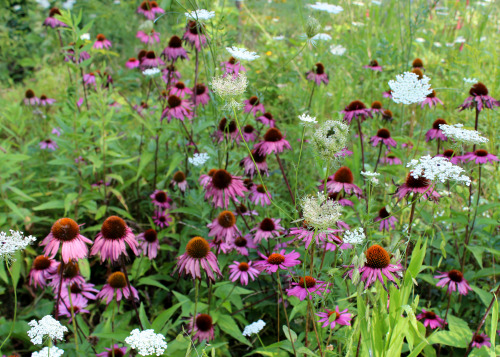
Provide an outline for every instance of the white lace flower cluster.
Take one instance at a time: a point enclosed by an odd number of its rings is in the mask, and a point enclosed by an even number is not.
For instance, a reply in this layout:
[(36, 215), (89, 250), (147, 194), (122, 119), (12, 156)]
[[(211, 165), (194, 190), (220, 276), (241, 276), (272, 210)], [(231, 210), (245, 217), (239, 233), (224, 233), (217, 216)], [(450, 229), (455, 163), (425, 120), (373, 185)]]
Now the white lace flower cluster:
[(380, 176), (380, 173), (373, 172), (369, 171), (360, 171), (361, 175), (367, 178), (368, 181), (375, 185), (379, 183), (378, 176)]
[(313, 117), (308, 114), (302, 114), (298, 116), (299, 120), (303, 122), (304, 124), (308, 124), (317, 123), (316, 117)]
[(160, 73), (160, 69), (156, 68), (152, 68), (146, 69), (141, 73), (146, 76), (153, 76), (159, 73)]
[(331, 14), (337, 14), (343, 11), (343, 8), (340, 6), (329, 4), (327, 3), (317, 2), (314, 4), (309, 4), (308, 6), (313, 9), (315, 10), (324, 11)]
[(328, 120), (321, 125), (313, 135), (311, 143), (321, 157), (326, 160), (331, 160), (339, 157), (339, 153), (346, 147), (349, 130), (349, 126), (340, 121)]
[(30, 235), (30, 236), (25, 237), (22, 232), (10, 230), (10, 235), (4, 232), (0, 232), (0, 261), (5, 260), (9, 262), (14, 260), (13, 255), (18, 251), (26, 249), (26, 247), (36, 240), (36, 238)]
[(243, 332), (242, 335), (245, 336), (250, 336), (253, 334), (257, 334), (265, 327), (266, 323), (262, 320), (258, 320), (258, 321), (251, 324), (245, 327)]
[(331, 45), (330, 47), (330, 51), (333, 55), (337, 56), (341, 56), (345, 54), (346, 50), (346, 48), (341, 45)]
[(343, 237), (343, 242), (347, 244), (362, 244), (366, 238), (364, 231), (362, 227), (350, 231), (350, 230), (344, 232)]
[(319, 191), (316, 196), (310, 195), (303, 198), (301, 204), (303, 212), (303, 218), (307, 225), (321, 231), (325, 231), (335, 226), (341, 215), (341, 206), (335, 201), (328, 199), (327, 195)]
[(255, 53), (257, 52), (251, 52), (249, 51), (245, 48), (241, 48), (233, 46), (231, 47), (226, 47), (226, 50), (230, 53), (232, 57), (239, 60), (252, 61), (260, 57), (260, 56)]
[(246, 75), (241, 72), (236, 76), (225, 76), (227, 77), (219, 76), (213, 77), (211, 84), (213, 91), (223, 99), (226, 103), (225, 107), (229, 109), (230, 108), (239, 108), (242, 104), (235, 99), (237, 97), (241, 95), (245, 92), (248, 85), (248, 81)]
[(59, 357), (63, 355), (65, 351), (55, 346), (51, 346), (53, 347), (45, 347), (41, 350), (37, 352), (33, 352), (31, 356), (34, 357)]
[(188, 158), (189, 163), (195, 166), (201, 166), (205, 164), (209, 159), (209, 155), (206, 153), (195, 153), (192, 158)]
[(479, 81), (475, 78), (465, 78), (464, 76), (463, 81), (466, 83), (470, 84), (474, 84), (478, 82)]
[(163, 354), (167, 348), (167, 344), (165, 341), (165, 337), (161, 334), (156, 334), (153, 329), (141, 331), (139, 329), (135, 329), (131, 332), (130, 336), (125, 339), (125, 342), (131, 346), (131, 348), (137, 350), (137, 353), (142, 356), (148, 356), (156, 354), (157, 357)]
[(32, 328), (26, 332), (30, 338), (32, 343), (39, 345), (43, 343), (46, 337), (53, 341), (54, 340), (64, 340), (64, 333), (68, 331), (68, 328), (64, 326), (50, 315), (46, 315), (41, 319), (39, 321), (33, 320), (28, 323)]
[(421, 157), (417, 160), (411, 160), (406, 166), (411, 168), (411, 175), (416, 179), (423, 177), (433, 182), (437, 181), (444, 182), (448, 180), (452, 180), (469, 186), (471, 181), (469, 177), (461, 174), (466, 171), (459, 166), (452, 164), (446, 157), (432, 157), (429, 155)]
[(197, 9), (199, 10), (189, 11), (191, 12), (186, 12), (185, 15), (187, 19), (191, 19), (199, 21), (205, 21), (215, 17), (215, 13), (214, 11), (210, 11), (203, 9)]
[(489, 139), (481, 136), (479, 132), (474, 130), (463, 129), (463, 124), (453, 124), (455, 125), (440, 124), (439, 127), (443, 132), (445, 136), (452, 139), (457, 142), (465, 144), (481, 144), (485, 143), (489, 141)]
[(392, 98), (395, 103), (411, 104), (420, 103), (426, 99), (427, 95), (432, 92), (431, 85), (429, 84), (430, 78), (424, 75), (422, 79), (419, 79), (418, 75), (412, 72), (404, 72), (404, 73), (396, 76), (396, 80), (392, 80), (388, 82), (390, 88), (392, 92)]

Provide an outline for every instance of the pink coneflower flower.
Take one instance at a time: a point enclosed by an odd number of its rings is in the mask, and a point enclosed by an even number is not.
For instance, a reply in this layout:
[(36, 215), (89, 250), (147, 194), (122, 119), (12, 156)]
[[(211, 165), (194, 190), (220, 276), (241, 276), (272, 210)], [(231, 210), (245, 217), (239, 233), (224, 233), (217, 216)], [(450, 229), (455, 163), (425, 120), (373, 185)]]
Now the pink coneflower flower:
[(253, 96), (248, 99), (249, 100), (244, 100), (244, 113), (252, 113), (255, 117), (259, 111), (263, 113), (265, 113), (265, 109), (263, 105), (257, 96)]
[(51, 139), (48, 139), (41, 141), (39, 144), (40, 149), (45, 150), (55, 151), (58, 147), (57, 143), (53, 140)]
[(229, 270), (230, 274), (229, 279), (233, 282), (240, 280), (241, 285), (248, 285), (250, 278), (253, 282), (260, 273), (260, 271), (254, 268), (251, 261), (245, 262), (232, 261), (235, 264), (229, 265)]
[(363, 121), (368, 117), (372, 118), (372, 115), (370, 111), (370, 109), (367, 109), (364, 103), (358, 100), (354, 101), (353, 101), (347, 106), (345, 108), (341, 113), (345, 115), (344, 116), (343, 120), (350, 124), (352, 120), (358, 118), (362, 121)]
[(362, 67), (368, 69), (375, 71), (382, 71), (382, 67), (379, 64), (377, 60), (371, 60), (369, 64)]
[(40, 97), (40, 105), (43, 106), (48, 106), (53, 104), (57, 101), (55, 99), (49, 98), (44, 94), (43, 93)]
[(181, 192), (185, 192), (188, 187), (188, 183), (186, 179), (186, 175), (181, 171), (176, 171), (178, 172), (174, 173), (173, 178), (169, 184), (173, 187), (178, 187)]
[(171, 207), (172, 200), (165, 191), (156, 189), (150, 196), (151, 199), (154, 206), (165, 209), (170, 209)]
[(439, 287), (444, 287), (448, 285), (447, 291), (448, 295), (457, 290), (458, 286), (458, 292), (462, 295), (467, 295), (468, 292), (472, 290), (461, 272), (457, 270), (453, 269), (448, 272), (437, 272), (441, 274), (433, 277), (436, 279), (442, 279), (435, 285)]
[(73, 306), (73, 313), (76, 317), (77, 314), (90, 313), (90, 310), (85, 309), (88, 305), (88, 300), (83, 297), (84, 296), (79, 295), (74, 297), (74, 300), (72, 296), (71, 304), (67, 294), (65, 298), (61, 298), (59, 305), (58, 312), (58, 316), (65, 316), (69, 318), (69, 322), (72, 322), (72, 318), (71, 305)]
[[(260, 174), (269, 176), (268, 170), (268, 166), (266, 160), (266, 155), (260, 155), (256, 149), (252, 150), (250, 155), (246, 156), (245, 158), (240, 161), (240, 166), (244, 168), (244, 174), (252, 178), (257, 174), (257, 168), (260, 172)], [(256, 168), (255, 163), (258, 166)], [(253, 161), (252, 159), (253, 156)]]
[(295, 241), (301, 241), (305, 244), (305, 248), (308, 249), (310, 245), (313, 241), (318, 245), (322, 242), (327, 242), (327, 250), (336, 250), (337, 245), (342, 249), (346, 249), (352, 246), (349, 244), (344, 244), (340, 238), (334, 234), (340, 231), (339, 230), (330, 228), (325, 232), (315, 232), (314, 228), (308, 226), (307, 222), (304, 220), (302, 227), (292, 227), (289, 232), (289, 236), (293, 236)]
[(36, 98), (34, 91), (30, 89), (27, 89), (25, 93), (24, 104), (27, 106), (35, 106), (40, 104), (40, 100), (37, 96)]
[(133, 57), (128, 59), (125, 65), (127, 68), (132, 69), (138, 68), (140, 65), (140, 61), (137, 59)]
[(255, 145), (254, 149), (258, 151), (259, 154), (264, 155), (268, 155), (274, 153), (280, 153), (284, 151), (284, 149), (292, 149), (289, 143), (282, 134), (280, 130), (276, 128), (271, 128), (267, 130), (264, 136), (264, 141), (260, 142)]
[(444, 124), (448, 124), (447, 123), (444, 119), (440, 118), (439, 118), (434, 121), (434, 122), (431, 129), (427, 131), (426, 135), (426, 142), (429, 142), (430, 140), (439, 139), (442, 141), (447, 141), (447, 137), (445, 136), (443, 132), (440, 128), (440, 125)]
[(211, 316), (207, 314), (198, 314), (195, 320), (192, 316), (188, 321), (187, 332), (190, 335), (193, 329), (193, 323), (194, 325), (194, 333), (193, 340), (204, 341), (210, 341), (214, 339), (214, 326), (213, 321)]
[(89, 86), (94, 85), (95, 87), (96, 83), (96, 78), (94, 72), (90, 72), (83, 75), (83, 79), (84, 83), (85, 84)]
[(159, 242), (156, 230), (152, 229), (149, 229), (144, 232), (137, 235), (136, 237), (139, 244), (138, 251), (141, 252), (151, 260), (156, 258), (158, 251), (160, 247), (160, 242)]
[(186, 27), (186, 31), (183, 36), (183, 39), (193, 47), (200, 51), (202, 46), (204, 47), (207, 43), (206, 37), (204, 33), (204, 26), (196, 21), (189, 21)]
[(107, 49), (111, 48), (112, 44), (109, 40), (107, 40), (105, 36), (102, 34), (98, 34), (96, 37), (96, 41), (94, 42), (93, 47), (95, 49), (103, 49), (103, 48)]
[(340, 205), (344, 207), (347, 206), (353, 207), (354, 205), (355, 204), (351, 201), (347, 199), (341, 197), (339, 192), (334, 192), (336, 193), (328, 193), (328, 198), (334, 201), (337, 201)]
[[(394, 273), (400, 274), (402, 268), (399, 262), (396, 264), (391, 264), (389, 253), (384, 248), (376, 244), (368, 248), (365, 253), (366, 261), (363, 267), (358, 270), (361, 275), (361, 281), (365, 282), (365, 289), (367, 289), (378, 279), (386, 291), (388, 291), (383, 279), (383, 275), (397, 287), (398, 287), (393, 274)], [(353, 271), (354, 273), (354, 266), (350, 266), (352, 269), (347, 272), (352, 280)]]
[(322, 63), (318, 62), (319, 63), (316, 63), (312, 70), (307, 72), (306, 75), (306, 79), (310, 81), (314, 81), (318, 87), (319, 86), (323, 83), (328, 86), (329, 80), (328, 74), (325, 72), (325, 68)]
[(193, 91), (189, 88), (185, 86), (184, 82), (178, 81), (180, 82), (175, 83), (170, 90), (170, 94), (176, 96), (180, 98), (184, 98), (187, 95), (193, 96)]
[(259, 204), (263, 207), (267, 206), (271, 204), (271, 199), (270, 201), (271, 194), (268, 192), (267, 194), (263, 185), (255, 185), (250, 191), (249, 200), (256, 205), (260, 205)]
[(211, 199), (213, 207), (220, 207), (227, 208), (231, 199), (232, 200), (239, 203), (237, 196), (243, 197), (245, 196), (244, 192), (248, 191), (244, 186), (241, 178), (237, 176), (234, 176), (224, 169), (220, 169), (215, 171), (210, 182), (208, 182), (205, 188), (206, 189), (205, 198), (207, 200)]
[(209, 243), (203, 237), (194, 237), (187, 243), (185, 253), (177, 258), (177, 264), (174, 273), (178, 270), (180, 275), (190, 274), (193, 279), (201, 279), (201, 269), (206, 272), (207, 276), (213, 281), (215, 281), (214, 273), (222, 277), (218, 264), (216, 256), (211, 252)]
[(382, 112), (382, 117), (381, 115), (382, 120), (384, 120), (388, 122), (392, 122), (394, 119), (392, 111), (387, 109)]
[(301, 301), (308, 297), (313, 300), (313, 293), (321, 297), (323, 293), (327, 293), (331, 290), (327, 289), (328, 285), (326, 282), (317, 280), (309, 275), (304, 277), (300, 277), (299, 282), (291, 282), (292, 288), (287, 289), (287, 296), (294, 296), (298, 297)]
[[(362, 190), (358, 186), (354, 184), (354, 177), (351, 170), (347, 166), (343, 166), (338, 169), (334, 175), (328, 177), (326, 184), (326, 188), (329, 193), (335, 193), (340, 192), (343, 190), (348, 194), (356, 194), (357, 198), (362, 196)], [(322, 184), (318, 187), (321, 191), (324, 187), (324, 180), (321, 180)]]
[(175, 118), (184, 121), (187, 117), (189, 120), (192, 116), (192, 107), (190, 103), (186, 100), (180, 98), (174, 95), (170, 95), (167, 100), (167, 106), (163, 111), (161, 117), (162, 121), (166, 116), (169, 123), (173, 119), (171, 118)]
[(256, 118), (256, 121), (260, 122), (263, 124), (272, 128), (275, 127), (275, 120), (272, 114), (268, 112), (267, 112)]
[(240, 135), (235, 121), (233, 120), (228, 121), (225, 117), (220, 120), (215, 136), (217, 139), (218, 143), (222, 142), (225, 139), (231, 142), (232, 140), (236, 140), (239, 136)]
[(401, 165), (402, 163), (402, 162), (399, 158), (394, 155), (390, 153), (389, 153), (384, 157), (383, 157), (378, 161), (381, 163), (391, 165)]
[(277, 237), (281, 235), (281, 231), (285, 229), (279, 224), (281, 219), (268, 218), (264, 218), (257, 227), (251, 229), (251, 232), (256, 231), (254, 238), (254, 242), (257, 244), (261, 242), (262, 239), (268, 240), (268, 239), (273, 237)]
[(495, 161), (499, 161), (498, 157), (492, 154), (488, 153), (488, 151), (483, 149), (480, 149), (473, 152), (466, 153), (465, 155), (461, 156), (461, 159), (464, 160), (473, 161), (477, 164), (484, 164), (489, 162), (491, 165)]
[[(49, 284), (54, 290), (54, 291), (58, 291), (61, 283), (66, 286), (74, 284), (84, 284), (85, 280), (80, 273), (79, 267), (77, 263), (73, 261), (69, 261), (68, 263), (57, 263), (57, 272), (53, 275)], [(62, 272), (62, 280), (61, 277), (61, 269), (63, 269)]]
[(412, 63), (412, 68), (417, 68), (421, 70), (425, 70), (423, 62), (420, 58), (415, 58)]
[(455, 150), (449, 149), (443, 151), (443, 154), (439, 154), (435, 156), (440, 157), (446, 157), (451, 163), (456, 164), (463, 162), (464, 162), (464, 160), (463, 156), (457, 156), (454, 151)]
[(434, 184), (430, 183), (432, 182), (421, 175), (418, 179), (413, 177), (410, 172), (407, 176), (404, 184), (398, 187), (395, 194), (400, 200), (407, 196), (411, 193), (418, 194), (422, 194), (423, 199), (430, 199), (436, 201), (440, 196), (434, 189)]
[(389, 90), (382, 93), (382, 94), (384, 98), (392, 98), (392, 90)]
[(155, 68), (166, 65), (165, 64), (165, 62), (160, 58), (156, 57), (156, 55), (154, 51), (148, 51), (145, 56), (141, 59), (141, 63), (140, 68), (144, 70), (144, 69)]
[(66, 263), (74, 259), (82, 259), (87, 257), (88, 249), (85, 244), (92, 244), (92, 241), (80, 234), (80, 227), (75, 221), (69, 218), (61, 218), (53, 224), (50, 234), (42, 241), (41, 246), (46, 246), (44, 249), (44, 254), (52, 259), (58, 251), (60, 246), (62, 247), (62, 260)]
[(138, 254), (138, 243), (132, 231), (123, 219), (117, 216), (109, 216), (103, 223), (100, 231), (97, 235), (93, 246), (91, 250), (91, 255), (95, 255), (99, 253), (103, 262), (109, 258), (112, 262), (116, 262), (120, 258), (121, 254), (128, 255), (126, 249), (126, 243), (137, 256)]
[[(237, 206), (234, 212), (235, 215), (250, 216), (257, 216), (259, 215), (257, 211), (253, 210), (250, 210), (242, 203)], [(245, 181), (249, 180), (247, 179), (243, 180)]]
[[(257, 134), (255, 129), (252, 125), (248, 124), (244, 126), (242, 131), (243, 137), (246, 142), (255, 141), (257, 138)], [(235, 139), (238, 144), (241, 140), (241, 136), (239, 136)]]
[(158, 228), (163, 228), (168, 227), (173, 220), (173, 219), (169, 214), (167, 210), (163, 210), (159, 209), (154, 211), (153, 220), (156, 226), (160, 227)]
[(200, 186), (201, 185), (204, 189), (210, 183), (211, 183), (213, 175), (217, 172), (217, 169), (210, 169), (208, 173), (206, 174), (202, 174), (199, 179)]
[(70, 283), (63, 281), (63, 285), (61, 288), (61, 297), (66, 300), (69, 294), (68, 287), (71, 292), (72, 299), (78, 297), (76, 296), (81, 296), (89, 300), (96, 300), (97, 298), (96, 294), (100, 291), (94, 288), (94, 284), (78, 281)]
[(127, 352), (127, 347), (119, 347), (119, 345), (118, 344), (114, 344), (112, 348), (105, 348), (106, 351), (96, 354), (96, 357), (124, 357)]
[(153, 28), (149, 34), (148, 34), (142, 31), (138, 31), (136, 37), (137, 38), (142, 42), (148, 44), (160, 43), (160, 33), (155, 31)]
[(236, 218), (234, 214), (230, 211), (222, 211), (212, 222), (206, 226), (211, 229), (208, 234), (209, 237), (214, 237), (217, 239), (222, 240), (228, 244), (231, 244), (235, 238), (241, 235), (240, 231), (236, 225)]
[(424, 326), (433, 329), (439, 328), (443, 328), (445, 324), (444, 320), (439, 317), (436, 313), (422, 309), (422, 313), (416, 316), (417, 320), (423, 320), (423, 322)]
[(150, 1), (146, 0), (141, 3), (137, 10), (137, 13), (142, 14), (149, 20), (154, 20), (156, 16), (156, 14), (162, 14), (166, 11), (159, 7), (157, 2), (155, 1)]
[(61, 21), (56, 18), (56, 16), (60, 16), (62, 15), (60, 11), (57, 7), (53, 7), (50, 11), (48, 17), (44, 20), (43, 25), (43, 26), (47, 26), (52, 28), (63, 27), (67, 27), (67, 25)]
[[(66, 54), (64, 60), (67, 62), (71, 61), (74, 63), (80, 63), (88, 59), (90, 59), (90, 55), (88, 52), (79, 50), (79, 57), (77, 62), (75, 55), (75, 52), (73, 48), (69, 48), (66, 52)], [(70, 42), (69, 46), (74, 46), (75, 44)], [(79, 47), (81, 48), (80, 49), (84, 46), (83, 45)]]
[(376, 101), (372, 102), (370, 109), (369, 109), (371, 113), (373, 113), (383, 115), (383, 114), (385, 110), (382, 106), (382, 103), (379, 101)]
[(232, 247), (240, 254), (246, 256), (249, 254), (248, 249), (255, 249), (258, 247), (257, 246), (253, 241), (252, 235), (250, 233), (246, 235), (237, 237), (234, 241), (233, 240)]
[(484, 346), (490, 348), (491, 346), (490, 337), (483, 333), (479, 334), (477, 334), (474, 338), (473, 342), (472, 343), (472, 347), (481, 348)]
[(477, 107), (477, 110), (480, 112), (484, 107), (488, 109), (494, 109), (494, 107), (500, 106), (500, 102), (488, 95), (488, 89), (483, 83), (479, 82), (472, 86), (469, 92), (470, 96), (466, 98), (462, 105), (458, 107), (462, 111), (465, 109), (473, 109)]
[(380, 220), (379, 231), (386, 231), (384, 230), (390, 231), (391, 229), (395, 229), (395, 224), (398, 220), (393, 216), (389, 213), (385, 207), (382, 207), (379, 211), (378, 215), (374, 220), (374, 222), (379, 222)]
[(331, 330), (337, 325), (350, 325), (351, 314), (347, 313), (348, 309), (344, 309), (342, 312), (337, 305), (334, 310), (329, 310), (325, 308), (326, 312), (320, 312), (315, 314), (322, 318), (318, 320), (319, 323), (324, 322), (322, 326), (324, 328), (330, 325)]
[(283, 249), (278, 253), (272, 253), (267, 257), (259, 252), (259, 254), (264, 260), (256, 262), (255, 266), (262, 271), (266, 270), (265, 271), (269, 274), (275, 273), (279, 269), (288, 270), (288, 268), (295, 266), (301, 263), (298, 259), (300, 257), (300, 253), (296, 252), (293, 250), (289, 253), (287, 255), (285, 249)]
[(426, 99), (421, 103), (421, 108), (423, 109), (427, 103), (430, 109), (431, 108), (434, 106), (435, 107), (439, 104), (443, 105), (443, 103), (440, 99), (436, 97), (436, 93), (433, 89), (432, 92), (429, 94), (428, 94)]
[(215, 238), (213, 239), (208, 241), (211, 249), (213, 248), (217, 254), (226, 254), (230, 253), (233, 249), (232, 245), (227, 243), (222, 239)]
[(103, 287), (101, 291), (98, 293), (97, 298), (106, 300), (106, 304), (108, 304), (112, 301), (116, 294), (116, 298), (115, 298), (117, 302), (122, 300), (122, 298), (129, 299), (131, 295), (135, 300), (139, 300), (139, 296), (137, 290), (133, 287), (131, 285), (129, 290), (125, 274), (121, 270), (113, 273), (108, 277), (107, 282)]
[(244, 66), (238, 61), (233, 57), (230, 57), (228, 61), (226, 62), (221, 62), (221, 69), (223, 69), (225, 73), (224, 72), (224, 76), (228, 75), (232, 75), (236, 77), (240, 72), (246, 72), (246, 70)]
[(58, 262), (53, 259), (43, 255), (38, 255), (33, 262), (32, 268), (29, 274), (29, 285), (37, 288), (38, 286), (43, 289), (47, 284), (47, 280), (51, 279), (52, 275), (53, 275), (57, 272)]
[(373, 147), (377, 146), (381, 141), (388, 148), (392, 147), (396, 147), (397, 145), (396, 141), (391, 137), (390, 132), (388, 129), (383, 128), (378, 130), (376, 135), (370, 138), (370, 142), (371, 142)]
[(193, 93), (193, 99), (194, 97), (194, 93), (196, 94), (195, 103), (197, 107), (200, 103), (203, 107), (204, 106), (209, 102), (210, 98), (209, 91), (207, 87), (203, 84), (201, 83), (197, 83), (195, 87), (192, 89)]
[(167, 67), (162, 70), (163, 75), (162, 78), (163, 79), (165, 83), (170, 84), (176, 83), (177, 81), (181, 79), (181, 73), (176, 70), (175, 66), (170, 64), (171, 65), (167, 65)]
[(163, 54), (164, 58), (170, 62), (175, 61), (179, 58), (184, 59), (189, 59), (188, 55), (186, 51), (182, 46), (182, 41), (179, 37), (174, 35), (170, 39), (167, 47), (162, 51), (162, 56)]

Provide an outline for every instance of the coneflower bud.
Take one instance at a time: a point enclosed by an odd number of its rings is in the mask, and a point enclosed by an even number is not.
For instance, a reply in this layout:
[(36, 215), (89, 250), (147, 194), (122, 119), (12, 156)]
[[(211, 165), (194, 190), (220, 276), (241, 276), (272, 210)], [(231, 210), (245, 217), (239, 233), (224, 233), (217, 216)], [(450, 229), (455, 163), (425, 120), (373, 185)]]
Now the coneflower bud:
[(306, 24), (306, 36), (310, 39), (312, 38), (319, 33), (320, 27), (318, 20), (310, 16)]

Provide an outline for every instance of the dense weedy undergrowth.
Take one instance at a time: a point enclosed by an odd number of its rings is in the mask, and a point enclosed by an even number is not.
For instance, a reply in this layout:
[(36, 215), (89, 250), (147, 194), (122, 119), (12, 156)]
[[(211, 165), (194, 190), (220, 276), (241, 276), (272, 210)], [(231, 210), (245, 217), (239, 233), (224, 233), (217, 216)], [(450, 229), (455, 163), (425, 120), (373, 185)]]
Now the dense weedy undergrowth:
[(492, 1), (336, 1), (332, 3), (293, 1), (57, 1), (4, 1), (1, 12), (0, 67), (1, 92), (0, 151), (0, 280), (0, 356), (249, 356), (498, 356), (499, 232), (498, 134), (499, 130), (499, 4)]

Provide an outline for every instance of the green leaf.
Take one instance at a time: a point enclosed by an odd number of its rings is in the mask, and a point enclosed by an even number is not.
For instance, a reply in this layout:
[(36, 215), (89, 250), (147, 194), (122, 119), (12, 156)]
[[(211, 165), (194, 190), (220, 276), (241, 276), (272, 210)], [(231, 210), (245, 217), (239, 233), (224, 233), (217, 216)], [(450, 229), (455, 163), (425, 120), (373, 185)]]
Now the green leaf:
[(222, 331), (224, 331), (231, 336), (237, 340), (247, 345), (251, 346), (251, 345), (247, 339), (242, 335), (242, 333), (240, 329), (232, 317), (228, 315), (220, 315), (218, 319), (217, 324)]
[(168, 309), (163, 311), (156, 317), (151, 326), (155, 331), (161, 331), (167, 322), (183, 303), (184, 302), (180, 302), (180, 303), (175, 304)]
[(483, 267), (482, 256), (484, 249), (483, 247), (476, 246), (472, 246), (466, 245), (467, 249), (472, 252), (472, 253), (476, 259), (482, 270)]
[(38, 211), (52, 209), (64, 209), (64, 201), (60, 200), (54, 200), (42, 204), (33, 208), (33, 210)]
[(142, 301), (141, 304), (139, 308), (139, 317), (142, 324), (145, 329), (149, 329), (151, 326), (151, 324), (149, 322), (145, 311), (144, 304)]
[(162, 284), (154, 279), (148, 277), (144, 277), (139, 280), (137, 285), (148, 285), (158, 287), (166, 291), (170, 291), (167, 287)]
[[(495, 296), (495, 301), (492, 308), (491, 326), (490, 331), (490, 339), (491, 341), (495, 341), (497, 333), (497, 329), (499, 316), (499, 303)], [(490, 349), (490, 355), (491, 357), (495, 357), (496, 356), (495, 349), (495, 343), (492, 343)]]
[(293, 330), (289, 329), (288, 328), (286, 325), (283, 325), (282, 328), (284, 332), (287, 339), (292, 342), (293, 341), (294, 343), (297, 339), (297, 335)]

